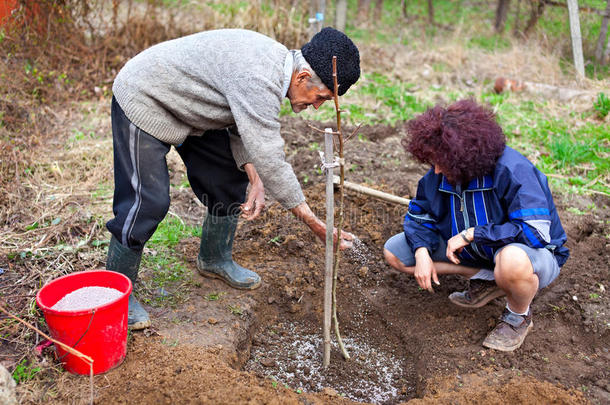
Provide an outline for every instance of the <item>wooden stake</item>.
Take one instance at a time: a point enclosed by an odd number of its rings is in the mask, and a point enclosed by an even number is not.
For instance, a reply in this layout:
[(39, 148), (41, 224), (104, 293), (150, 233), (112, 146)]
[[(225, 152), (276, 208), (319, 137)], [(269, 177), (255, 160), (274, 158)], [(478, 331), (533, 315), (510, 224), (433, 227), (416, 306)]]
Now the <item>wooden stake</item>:
[(326, 165), (326, 239), (325, 262), (324, 306), (324, 319), (323, 332), (324, 346), (323, 367), (326, 368), (330, 362), (330, 338), (332, 307), (333, 266), (333, 245), (334, 211), (333, 172), (332, 164), (333, 162), (333, 133), (331, 128), (326, 128), (325, 135), (325, 149), (324, 162)]
[(339, 105), (338, 94), (337, 61), (336, 56), (333, 56), (332, 62), (333, 72), (334, 94), (334, 100), (336, 112), (337, 129), (339, 144), (339, 162), (340, 172), (339, 195), (340, 202), (339, 207), (339, 219), (337, 229), (337, 242), (335, 248), (335, 260), (333, 270), (332, 303), (334, 328), (338, 344), (343, 356), (347, 360), (351, 359), (345, 348), (340, 334), (336, 308), (336, 288), (340, 254), (341, 231), (344, 219), (344, 180), (345, 176), (344, 161), (344, 142), (341, 126), (341, 110)]

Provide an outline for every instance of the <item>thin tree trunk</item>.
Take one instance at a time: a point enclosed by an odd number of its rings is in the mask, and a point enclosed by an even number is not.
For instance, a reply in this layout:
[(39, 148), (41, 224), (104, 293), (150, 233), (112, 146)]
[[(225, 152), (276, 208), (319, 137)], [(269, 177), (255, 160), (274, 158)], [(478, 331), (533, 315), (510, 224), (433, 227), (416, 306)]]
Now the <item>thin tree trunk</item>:
[(347, 16), (347, 0), (337, 0), (336, 3), (335, 26), (336, 29), (343, 32), (345, 31)]
[(580, 75), (584, 77), (585, 74), (584, 69), (584, 62), (582, 46), (582, 41), (579, 16), (578, 1), (576, 0), (567, 0), (569, 13), (569, 18), (573, 52), (575, 68)]
[(340, 256), (341, 256), (339, 247), (340, 245), (342, 228), (344, 221), (344, 181), (345, 175), (344, 152), (344, 140), (341, 125), (341, 110), (339, 105), (338, 92), (337, 69), (337, 57), (333, 55), (332, 63), (333, 71), (334, 99), (336, 114), (337, 128), (339, 148), (339, 166), (340, 170), (339, 197), (340, 201), (339, 206), (337, 233), (337, 243), (334, 250), (333, 280), (332, 289), (332, 318), (338, 345), (342, 354), (347, 361), (350, 357), (343, 343), (340, 333), (337, 315), (336, 292), (337, 280)]
[(434, 9), (433, 0), (428, 0), (428, 19), (429, 23), (434, 24)]
[(545, 0), (531, 1), (531, 12), (530, 17), (523, 32), (525, 37), (529, 36), (530, 32), (536, 25), (539, 19), (542, 15), (544, 11), (545, 4)]
[(383, 8), (383, 0), (375, 0), (374, 9), (374, 18), (375, 22), (379, 22), (381, 19), (382, 12)]
[(405, 19), (407, 19), (408, 16), (407, 11), (407, 0), (401, 0), (401, 9), (402, 17)]
[(520, 31), (521, 15), (521, 0), (517, 0), (517, 8), (516, 12), (514, 25), (513, 30), (513, 36), (517, 36)]
[(494, 28), (497, 33), (503, 33), (505, 28), (505, 24), (509, 10), (510, 6), (510, 0), (499, 0), (496, 11), (495, 21)]
[(606, 39), (608, 31), (608, 25), (610, 18), (610, 0), (607, 0), (607, 3), (604, 15), (602, 19), (599, 38), (598, 39), (595, 52), (595, 58), (598, 64), (605, 64), (604, 51), (604, 44), (606, 43)]
[(358, 17), (357, 19), (359, 23), (363, 23), (367, 21), (370, 9), (370, 4), (371, 0), (359, 0), (358, 3)]
[(608, 35), (608, 43), (606, 43), (606, 50), (604, 53), (604, 59), (605, 63), (606, 63), (610, 62), (610, 35)]

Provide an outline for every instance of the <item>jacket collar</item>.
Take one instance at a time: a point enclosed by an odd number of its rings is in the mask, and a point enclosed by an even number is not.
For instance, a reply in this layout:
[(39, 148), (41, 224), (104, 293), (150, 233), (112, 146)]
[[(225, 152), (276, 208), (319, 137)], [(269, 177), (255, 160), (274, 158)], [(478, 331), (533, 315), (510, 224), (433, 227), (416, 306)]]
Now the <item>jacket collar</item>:
[(454, 187), (454, 186), (450, 184), (446, 177), (442, 174), (442, 179), (439, 187), (439, 191), (454, 193), (459, 193), (463, 191), (468, 191), (472, 192), (492, 189), (494, 186), (493, 182), (493, 178), (489, 175), (482, 176), (471, 180), (466, 188), (462, 190), (461, 186)]

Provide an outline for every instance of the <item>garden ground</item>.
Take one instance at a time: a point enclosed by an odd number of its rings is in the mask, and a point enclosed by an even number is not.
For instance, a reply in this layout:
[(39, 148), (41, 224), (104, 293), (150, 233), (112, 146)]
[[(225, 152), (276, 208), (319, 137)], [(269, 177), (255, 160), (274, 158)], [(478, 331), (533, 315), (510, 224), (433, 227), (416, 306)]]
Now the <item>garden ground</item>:
[[(334, 403), (353, 400), (382, 403), (397, 403), (410, 400), (449, 403), (491, 403), (509, 399), (525, 403), (607, 403), (610, 398), (607, 369), (610, 316), (608, 309), (608, 198), (603, 196), (555, 195), (572, 254), (557, 280), (538, 295), (533, 304), (535, 326), (522, 347), (512, 354), (485, 349), (480, 344), (505, 305), (501, 299), (472, 312), (455, 307), (446, 298), (453, 291), (464, 288), (465, 282), (456, 277), (444, 277), (434, 294), (419, 290), (413, 278), (392, 272), (384, 262), (381, 252), (385, 239), (400, 231), (405, 207), (346, 192), (346, 229), (361, 239), (353, 251), (344, 253), (339, 277), (338, 310), (342, 333), (353, 359), (345, 362), (334, 347), (330, 369), (320, 371), (324, 247), (307, 229), (272, 201), (260, 220), (240, 223), (234, 248), (236, 261), (260, 273), (264, 281), (260, 289), (250, 292), (232, 290), (221, 282), (194, 275), (199, 237), (186, 235), (166, 251), (149, 248), (142, 272), (143, 283), (136, 289), (154, 317), (151, 330), (130, 334), (126, 361), (114, 370), (95, 377), (95, 403), (245, 403)], [(402, 127), (368, 126), (346, 144), (349, 180), (409, 198), (413, 195), (415, 184), (426, 168), (409, 160), (401, 149)], [(319, 137), (302, 119), (284, 117), (282, 133), (287, 143), (288, 157), (303, 185), (310, 205), (323, 218), (324, 190), (314, 138)], [(23, 402), (63, 403), (88, 399), (88, 379), (56, 371), (54, 383), (42, 377), (18, 386)], [(186, 228), (198, 226), (205, 210), (182, 183), (186, 172), (173, 151), (168, 158), (173, 181), (170, 221)], [(108, 99), (87, 105), (87, 116), (65, 116), (72, 123), (90, 122), (94, 133), (108, 125)], [(107, 136), (82, 140), (77, 153), (92, 156), (110, 152), (111, 141)], [(103, 266), (103, 247), (79, 252), (74, 271)], [(46, 145), (39, 147), (48, 164), (68, 159), (75, 149)], [(104, 170), (94, 169), (90, 180), (86, 173), (61, 173), (66, 178), (73, 176), (84, 183), (111, 176), (108, 157), (103, 159)], [(1, 276), (3, 285), (17, 280), (25, 263), (16, 259), (5, 267), (12, 270)], [(179, 269), (178, 277), (167, 276), (167, 282), (158, 281), (158, 267)], [(73, 216), (92, 215), (79, 201)], [(53, 361), (49, 352), (39, 360), (46, 367)], [(93, 205), (91, 211), (110, 203), (107, 198)], [(581, 214), (595, 203), (594, 214)], [(161, 255), (171, 262), (154, 261)], [(6, 355), (12, 346), (0, 346)]]
[[(153, 328), (129, 335), (127, 358), (118, 368), (94, 378), (95, 403), (333, 403), (357, 401), (383, 403), (610, 403), (608, 366), (610, 333), (609, 276), (608, 118), (597, 118), (591, 101), (543, 99), (531, 94), (497, 95), (492, 92), (493, 80), (500, 75), (561, 86), (584, 88), (595, 94), (608, 87), (608, 80), (577, 82), (558, 68), (559, 60), (532, 45), (493, 53), (447, 44), (413, 44), (413, 48), (401, 45), (362, 46), (363, 78), (342, 100), (349, 112), (345, 133), (351, 133), (354, 121), (368, 123), (346, 144), (347, 180), (409, 198), (414, 195), (417, 180), (428, 169), (409, 160), (399, 143), (404, 134), (401, 122), (432, 104), (471, 96), (493, 105), (512, 145), (523, 152), (550, 176), (559, 212), (567, 233), (571, 256), (558, 279), (538, 295), (533, 304), (535, 326), (522, 347), (512, 354), (485, 349), (480, 344), (499, 316), (505, 303), (499, 299), (474, 312), (454, 307), (446, 296), (466, 286), (458, 277), (444, 277), (433, 295), (418, 288), (413, 278), (390, 271), (381, 254), (384, 241), (400, 230), (405, 207), (346, 192), (346, 229), (360, 237), (355, 250), (343, 253), (338, 289), (338, 319), (352, 360), (345, 362), (335, 347), (329, 370), (320, 371), (324, 248), (305, 227), (271, 200), (262, 218), (240, 224), (235, 243), (235, 260), (261, 274), (264, 284), (253, 292), (236, 291), (217, 281), (197, 276), (194, 264), (199, 244), (198, 234), (205, 210), (190, 191), (183, 166), (175, 151), (170, 154), (172, 206), (169, 214), (147, 246), (136, 293), (153, 316)], [(98, 88), (98, 100), (64, 106), (45, 105), (29, 112), (30, 123), (45, 122), (43, 136), (4, 137), (1, 164), (4, 188), (0, 196), (0, 297), (10, 310), (45, 329), (44, 321), (32, 298), (43, 284), (64, 273), (103, 267), (109, 236), (103, 225), (112, 213), (112, 152), (108, 94)], [(20, 403), (85, 403), (89, 397), (89, 378), (63, 373), (49, 348), (39, 357), (31, 352), (41, 337), (4, 317), (0, 319), (0, 360), (19, 381), (17, 388)], [(321, 128), (330, 126), (334, 114), (333, 106), (324, 106), (319, 112), (281, 118), (288, 160), (294, 167), (313, 211), (324, 218), (324, 189), (318, 153), (323, 139), (306, 124)]]

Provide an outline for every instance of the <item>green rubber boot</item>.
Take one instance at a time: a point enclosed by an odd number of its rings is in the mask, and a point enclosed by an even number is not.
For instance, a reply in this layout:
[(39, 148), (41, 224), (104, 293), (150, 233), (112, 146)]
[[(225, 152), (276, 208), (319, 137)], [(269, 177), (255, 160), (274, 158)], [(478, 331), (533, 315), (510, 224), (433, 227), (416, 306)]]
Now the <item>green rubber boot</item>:
[(256, 273), (252, 271), (242, 267), (233, 261), (232, 256), (232, 250), (234, 237), (238, 221), (238, 216), (217, 217), (208, 213), (203, 223), (200, 250), (197, 260), (197, 267), (200, 274), (204, 276), (218, 278), (224, 281), (234, 288), (243, 289), (254, 289), (260, 286), (261, 282), (260, 276)]
[[(123, 274), (131, 280), (134, 289), (137, 277), (142, 254), (141, 251), (134, 250), (124, 246), (112, 235), (108, 250), (108, 255), (106, 265), (107, 270), (115, 271)], [(150, 318), (147, 312), (136, 299), (133, 290), (129, 297), (128, 324), (128, 328), (134, 330), (144, 329), (150, 327), (151, 323)]]

